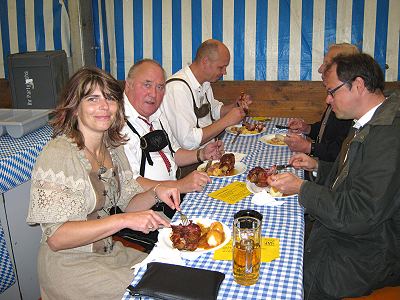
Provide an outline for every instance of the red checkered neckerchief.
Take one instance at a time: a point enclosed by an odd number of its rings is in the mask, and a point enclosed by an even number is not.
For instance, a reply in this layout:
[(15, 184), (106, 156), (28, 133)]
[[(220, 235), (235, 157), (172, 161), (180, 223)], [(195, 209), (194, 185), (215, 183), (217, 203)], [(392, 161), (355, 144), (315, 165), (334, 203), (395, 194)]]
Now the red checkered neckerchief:
[[(162, 150), (158, 151), (158, 152), (163, 160), (168, 172), (169, 174), (171, 170), (171, 164), (166, 155)], [(147, 119), (140, 117), (138, 118), (140, 119), (144, 122), (149, 126), (150, 131), (153, 131), (154, 129), (152, 123), (150, 123)]]

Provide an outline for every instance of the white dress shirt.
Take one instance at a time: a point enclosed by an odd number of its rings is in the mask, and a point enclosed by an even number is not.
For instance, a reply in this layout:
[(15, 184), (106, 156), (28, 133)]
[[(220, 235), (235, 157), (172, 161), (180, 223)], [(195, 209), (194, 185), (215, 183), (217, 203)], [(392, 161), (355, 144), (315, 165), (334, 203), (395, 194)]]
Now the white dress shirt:
[(382, 102), (372, 108), (359, 119), (358, 120), (354, 120), (355, 124), (352, 126), (355, 127), (357, 129), (359, 129), (365, 125), (365, 124), (371, 120), (374, 114), (377, 109), (383, 102)]
[[(150, 152), (150, 156), (153, 162), (153, 166), (149, 165), (146, 158), (144, 177), (153, 180), (176, 180), (176, 176), (177, 166), (168, 145), (162, 151), (164, 152), (171, 164), (171, 171), (168, 172), (165, 164), (159, 152)], [(122, 132), (128, 136), (129, 140), (124, 146), (124, 149), (133, 172), (135, 179), (140, 176), (140, 169), (142, 154), (142, 150), (140, 147), (140, 138), (125, 124)], [(144, 118), (133, 107), (124, 92), (124, 102), (125, 112), (127, 119), (137, 131), (142, 136), (150, 132), (150, 126), (139, 118)], [(154, 130), (162, 129), (160, 122), (161, 121), (162, 125), (168, 136), (173, 150), (176, 151), (180, 148), (169, 127), (168, 121), (163, 118), (159, 108), (154, 114), (150, 116), (149, 121), (153, 126)]]
[[(198, 119), (200, 129), (196, 127), (197, 121), (193, 106), (192, 95), (187, 85), (179, 81), (174, 81), (166, 84), (166, 90), (161, 107), (162, 112), (164, 117), (167, 118), (172, 131), (178, 142), (182, 148), (191, 150), (199, 148), (202, 140), (203, 133), (201, 128), (205, 127), (212, 124), (210, 114)], [(197, 80), (189, 67), (189, 65), (182, 69), (169, 78), (180, 78), (186, 81), (190, 86), (194, 96), (196, 105), (198, 108), (207, 102), (205, 95), (210, 103), (212, 115), (215, 120), (220, 118), (220, 111), (223, 103), (218, 101), (214, 98), (211, 86), (209, 82), (205, 82), (201, 85)]]

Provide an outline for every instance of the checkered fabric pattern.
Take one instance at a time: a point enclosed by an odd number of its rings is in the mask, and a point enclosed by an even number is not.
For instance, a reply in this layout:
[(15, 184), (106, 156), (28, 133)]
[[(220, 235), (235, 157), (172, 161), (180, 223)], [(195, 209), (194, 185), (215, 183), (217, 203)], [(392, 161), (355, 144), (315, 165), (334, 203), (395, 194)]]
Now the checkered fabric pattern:
[[(185, 260), (186, 266), (223, 272), (226, 276), (219, 290), (218, 299), (303, 299), (302, 272), (303, 260), (304, 224), (304, 209), (298, 204), (297, 196), (288, 197), (284, 199), (287, 203), (277, 207), (257, 206), (251, 203), (251, 195), (233, 205), (208, 197), (208, 194), (234, 181), (245, 181), (248, 170), (256, 166), (268, 167), (274, 164), (282, 164), (287, 163), (291, 153), (288, 147), (269, 146), (259, 141), (260, 135), (249, 137), (238, 137), (237, 142), (231, 145), (234, 135), (226, 134), (223, 138), (226, 152), (239, 152), (248, 154), (242, 161), (247, 165), (247, 170), (244, 174), (230, 178), (213, 178), (212, 184), (208, 184), (202, 193), (188, 193), (182, 205), (182, 210), (189, 216), (193, 218), (198, 217), (215, 219), (224, 223), (232, 228), (234, 214), (238, 211), (244, 209), (254, 209), (263, 214), (262, 236), (277, 238), (280, 240), (280, 257), (272, 262), (262, 264), (260, 271), (260, 277), (257, 283), (251, 286), (242, 286), (233, 281), (232, 266), (232, 261), (217, 261), (212, 259), (213, 253), (205, 253), (195, 260)], [(287, 125), (287, 119), (281, 118), (275, 118), (271, 121), (266, 123), (267, 127), (265, 134), (283, 132), (274, 129), (274, 124)], [(144, 273), (141, 269), (131, 284), (136, 285)], [(134, 299), (127, 291), (122, 299)], [(289, 170), (303, 176), (302, 171)], [(177, 220), (180, 216), (175, 216), (173, 220)]]
[(13, 266), (11, 262), (7, 248), (3, 229), (0, 222), (0, 294), (2, 293), (15, 283), (15, 276)]
[(31, 176), (31, 172), (36, 159), (43, 147), (51, 138), (52, 130), (50, 126), (45, 126), (37, 130), (20, 138), (13, 138), (7, 134), (0, 137), (0, 185), (0, 193), (3, 193), (29, 180)]
[[(50, 140), (52, 131), (50, 126), (45, 126), (29, 134), (17, 139), (10, 136), (8, 134), (0, 137), (0, 193), (4, 193), (13, 188), (31, 179), (31, 172), (36, 159), (43, 146)], [(0, 294), (2, 292), (15, 283), (14, 271), (6, 245), (3, 229), (0, 223)]]

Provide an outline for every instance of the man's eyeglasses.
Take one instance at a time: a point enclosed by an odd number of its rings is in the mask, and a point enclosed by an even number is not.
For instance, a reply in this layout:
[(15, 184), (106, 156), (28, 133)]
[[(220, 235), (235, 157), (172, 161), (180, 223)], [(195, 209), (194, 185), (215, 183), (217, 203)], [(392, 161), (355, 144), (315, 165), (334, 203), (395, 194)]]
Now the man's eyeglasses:
[(336, 92), (338, 90), (343, 86), (351, 81), (349, 80), (348, 80), (344, 82), (339, 85), (333, 89), (328, 89), (327, 91), (328, 95), (331, 95), (329, 96), (334, 97), (334, 95)]

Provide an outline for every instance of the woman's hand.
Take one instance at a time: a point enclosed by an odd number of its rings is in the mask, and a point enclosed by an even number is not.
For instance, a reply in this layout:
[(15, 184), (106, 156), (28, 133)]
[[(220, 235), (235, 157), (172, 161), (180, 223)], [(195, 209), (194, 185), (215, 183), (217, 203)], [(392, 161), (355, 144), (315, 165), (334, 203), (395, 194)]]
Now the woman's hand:
[(289, 164), (290, 164), (296, 169), (303, 169), (309, 171), (317, 171), (318, 167), (318, 161), (307, 155), (303, 153), (299, 153), (292, 156), (289, 160)]
[(160, 227), (170, 227), (170, 223), (158, 213), (152, 210), (148, 210), (144, 211), (134, 212), (129, 212), (119, 215), (123, 217), (125, 226), (123, 228), (131, 228), (129, 229), (140, 231), (147, 234), (151, 231), (155, 231)]
[(157, 185), (153, 190), (155, 194), (160, 200), (166, 204), (172, 209), (180, 210), (180, 191), (176, 188), (168, 187), (160, 185)]

